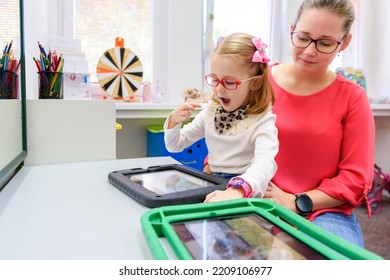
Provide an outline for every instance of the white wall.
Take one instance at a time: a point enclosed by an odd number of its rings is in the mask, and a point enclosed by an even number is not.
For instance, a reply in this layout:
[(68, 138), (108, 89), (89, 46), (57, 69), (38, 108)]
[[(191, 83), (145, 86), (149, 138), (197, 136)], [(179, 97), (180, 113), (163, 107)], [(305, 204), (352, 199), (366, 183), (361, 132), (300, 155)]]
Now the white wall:
[(48, 16), (48, 4), (49, 0), (24, 0), (24, 14), (25, 22), (24, 20), (25, 48), (26, 74), (26, 95), (28, 99), (37, 99), (38, 95), (38, 87), (37, 68), (32, 58), (34, 57), (39, 58), (39, 50), (37, 42), (41, 42), (45, 46), (47, 46), (48, 38), (48, 28), (49, 24), (47, 14)]
[(361, 0), (362, 4), (362, 19), (361, 26), (362, 30), (361, 39), (361, 65), (367, 77), (367, 89), (369, 97), (380, 98), (387, 97), (390, 101), (390, 73), (389, 69), (390, 57), (390, 39), (388, 27), (390, 24), (390, 18), (389, 14), (390, 8), (390, 1), (386, 0)]

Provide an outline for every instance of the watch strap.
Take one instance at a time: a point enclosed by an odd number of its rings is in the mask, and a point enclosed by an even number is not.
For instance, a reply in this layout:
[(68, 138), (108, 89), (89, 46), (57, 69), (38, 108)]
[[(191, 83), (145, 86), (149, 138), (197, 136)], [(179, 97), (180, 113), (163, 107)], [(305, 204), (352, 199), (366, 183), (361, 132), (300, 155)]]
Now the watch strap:
[[(238, 185), (231, 185), (229, 180), (227, 187), (228, 188), (232, 187), (238, 189), (240, 188), (244, 190), (244, 198), (252, 197), (253, 193), (254, 193), (252, 189), (247, 183), (244, 179), (243, 182), (243, 183), (237, 186)], [(235, 179), (235, 177), (231, 179), (231, 180)]]

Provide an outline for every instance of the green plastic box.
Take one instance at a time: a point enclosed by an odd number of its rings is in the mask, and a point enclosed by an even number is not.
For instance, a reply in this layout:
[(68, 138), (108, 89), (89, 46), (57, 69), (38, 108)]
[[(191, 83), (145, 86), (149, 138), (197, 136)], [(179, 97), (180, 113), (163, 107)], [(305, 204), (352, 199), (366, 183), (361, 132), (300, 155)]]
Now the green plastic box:
[(361, 248), (338, 237), (313, 224), (290, 210), (271, 201), (259, 198), (251, 198), (209, 203), (201, 203), (169, 206), (165, 206), (147, 211), (141, 217), (142, 230), (155, 259), (161, 260), (174, 259), (188, 260), (199, 259), (324, 259), (342, 260), (346, 259), (357, 260), (379, 260), (383, 258), (367, 250)]

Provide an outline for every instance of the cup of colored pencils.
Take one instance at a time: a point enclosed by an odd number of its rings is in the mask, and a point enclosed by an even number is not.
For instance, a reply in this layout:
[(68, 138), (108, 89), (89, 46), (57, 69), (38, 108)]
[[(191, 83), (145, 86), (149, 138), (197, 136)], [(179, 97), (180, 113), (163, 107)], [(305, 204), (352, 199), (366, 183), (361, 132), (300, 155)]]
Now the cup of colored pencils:
[(47, 71), (39, 71), (38, 74), (38, 83), (39, 95), (39, 99), (62, 99), (63, 97), (63, 73), (61, 72)]
[(33, 58), (38, 70), (38, 79), (39, 99), (63, 99), (63, 70), (64, 60), (61, 54), (59, 57), (54, 50), (53, 54), (50, 50), (47, 55), (41, 44), (38, 41), (38, 45), (40, 50), (40, 58)]
[(0, 58), (0, 99), (19, 99), (19, 81), (18, 74), (19, 64), (18, 60), (14, 58), (12, 51), (12, 41), (8, 44), (7, 44)]

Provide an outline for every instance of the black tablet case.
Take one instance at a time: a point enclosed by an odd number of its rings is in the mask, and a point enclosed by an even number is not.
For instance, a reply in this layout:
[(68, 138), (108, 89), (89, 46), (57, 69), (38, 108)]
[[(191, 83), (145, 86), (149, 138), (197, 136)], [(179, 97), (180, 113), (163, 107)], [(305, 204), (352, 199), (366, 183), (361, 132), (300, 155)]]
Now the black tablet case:
[[(143, 168), (136, 168), (109, 172), (108, 179), (111, 184), (138, 202), (150, 208), (152, 208), (169, 205), (187, 204), (203, 202), (207, 194), (211, 193), (215, 190), (225, 190), (229, 180), (216, 176), (210, 175), (190, 167), (178, 164), (169, 164), (167, 165), (151, 166), (145, 169)], [(137, 174), (149, 173), (166, 170), (176, 170), (199, 178), (213, 183), (213, 186), (204, 187), (160, 195), (129, 179), (129, 176)]]

